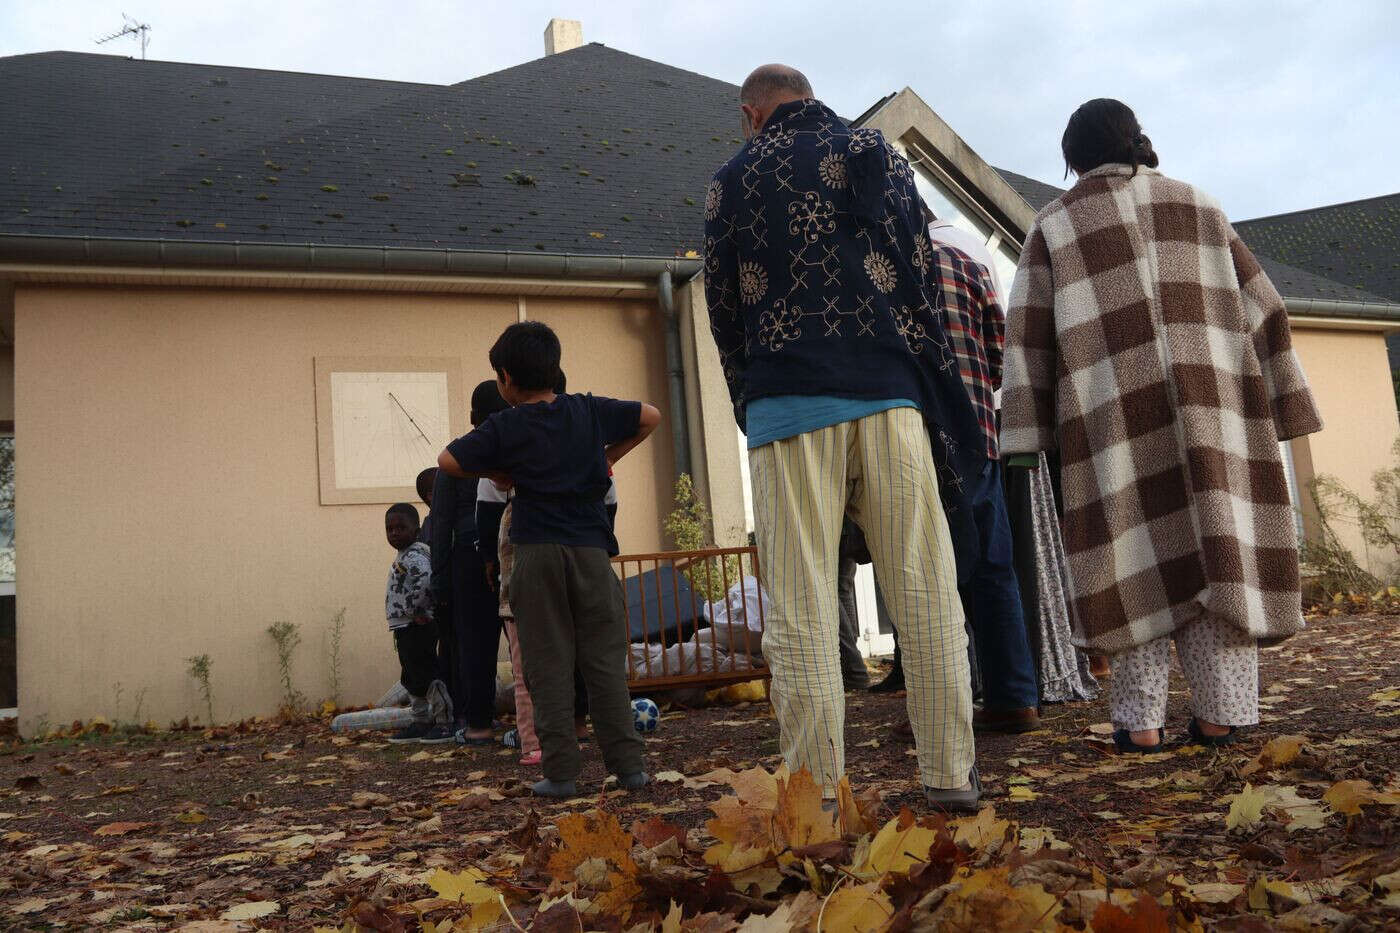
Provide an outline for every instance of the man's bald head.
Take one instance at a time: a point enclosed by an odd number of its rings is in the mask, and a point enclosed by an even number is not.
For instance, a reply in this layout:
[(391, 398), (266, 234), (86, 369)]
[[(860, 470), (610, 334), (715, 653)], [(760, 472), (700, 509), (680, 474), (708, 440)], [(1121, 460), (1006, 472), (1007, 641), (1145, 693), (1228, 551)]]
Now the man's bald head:
[(744, 117), (745, 138), (749, 138), (758, 133), (776, 108), (785, 103), (814, 98), (815, 94), (808, 79), (797, 69), (781, 64), (767, 64), (755, 69), (740, 87), (740, 102)]

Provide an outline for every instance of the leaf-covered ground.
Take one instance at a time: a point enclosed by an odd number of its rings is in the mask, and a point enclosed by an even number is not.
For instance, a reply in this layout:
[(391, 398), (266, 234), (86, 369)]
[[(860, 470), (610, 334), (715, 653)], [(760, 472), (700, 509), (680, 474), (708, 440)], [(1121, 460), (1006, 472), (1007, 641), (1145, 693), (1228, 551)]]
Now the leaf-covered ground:
[[(10, 928), (365, 929), (683, 930), (1090, 929), (1101, 931), (1192, 929), (1400, 929), (1400, 615), (1316, 619), (1306, 633), (1262, 655), (1264, 722), (1244, 743), (1216, 753), (1178, 744), (1159, 756), (1117, 757), (1106, 745), (1107, 701), (1047, 708), (1041, 733), (978, 741), (988, 807), (977, 817), (948, 822), (928, 810), (915, 788), (912, 748), (892, 730), (902, 716), (902, 697), (849, 696), (848, 749), (852, 793), (827, 810), (806, 774), (775, 776), (777, 728), (765, 704), (671, 712), (648, 746), (655, 785), (630, 795), (605, 787), (596, 748), (586, 755), (585, 798), (558, 804), (525, 797), (522, 780), (533, 778), (508, 750), (387, 745), (379, 735), (334, 736), (322, 721), (155, 735), (102, 735), (8, 746), (0, 751), (0, 927)], [(1173, 681), (1172, 722), (1179, 732), (1186, 715), (1181, 683)]]

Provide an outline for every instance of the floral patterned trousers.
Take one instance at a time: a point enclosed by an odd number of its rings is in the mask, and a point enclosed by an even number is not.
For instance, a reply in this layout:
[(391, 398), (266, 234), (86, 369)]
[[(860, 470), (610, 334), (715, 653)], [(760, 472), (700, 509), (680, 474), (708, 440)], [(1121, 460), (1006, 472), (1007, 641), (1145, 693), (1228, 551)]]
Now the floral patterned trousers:
[(1113, 656), (1110, 696), (1114, 727), (1138, 732), (1164, 727), (1167, 709), (1170, 650), (1173, 640), (1191, 692), (1192, 710), (1197, 719), (1220, 725), (1252, 725), (1258, 723), (1258, 653), (1255, 639), (1227, 622), (1202, 618), (1171, 633)]

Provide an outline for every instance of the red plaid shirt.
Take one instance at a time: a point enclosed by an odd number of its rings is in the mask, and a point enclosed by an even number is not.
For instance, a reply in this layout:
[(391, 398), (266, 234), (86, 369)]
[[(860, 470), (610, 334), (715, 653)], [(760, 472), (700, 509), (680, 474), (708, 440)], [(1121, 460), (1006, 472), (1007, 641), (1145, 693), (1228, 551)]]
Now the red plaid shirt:
[(985, 435), (988, 459), (999, 459), (998, 437), (994, 391), (1001, 386), (1004, 333), (1004, 315), (989, 270), (958, 249), (934, 242), (930, 282), (942, 291), (945, 301), (948, 335), (959, 364), (959, 371)]

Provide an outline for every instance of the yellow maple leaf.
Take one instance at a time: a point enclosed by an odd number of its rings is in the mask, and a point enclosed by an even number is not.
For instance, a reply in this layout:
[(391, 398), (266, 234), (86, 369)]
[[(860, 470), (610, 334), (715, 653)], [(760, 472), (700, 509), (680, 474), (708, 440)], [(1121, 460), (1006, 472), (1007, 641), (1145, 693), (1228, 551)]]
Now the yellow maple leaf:
[(663, 919), (661, 927), (661, 933), (680, 933), (683, 916), (681, 909), (674, 901), (670, 901), (669, 910)]
[(497, 892), (485, 882), (489, 879), (480, 869), (470, 867), (461, 872), (454, 874), (438, 868), (427, 880), (427, 884), (441, 897), (450, 901), (474, 906), (496, 900)]
[(889, 872), (905, 874), (915, 865), (928, 860), (930, 850), (937, 837), (936, 831), (917, 824), (912, 813), (907, 808), (902, 810), (898, 818), (887, 823), (872, 839), (864, 862), (856, 867), (856, 873), (865, 877), (882, 875)]
[(596, 871), (589, 869), (589, 886), (598, 889), (598, 894), (592, 898), (593, 910), (606, 916), (629, 916), (631, 909), (630, 903), (641, 890), (636, 879), (639, 870), (630, 853), (633, 838), (619, 823), (615, 815), (600, 810), (580, 814), (568, 814), (558, 820), (560, 846), (549, 859), (548, 870), (557, 880), (576, 881), (578, 868), (586, 862), (595, 867), (600, 859), (607, 866), (601, 883), (597, 883)]
[(1231, 804), (1226, 817), (1227, 831), (1239, 828), (1247, 830), (1261, 821), (1263, 808), (1272, 800), (1269, 795), (1255, 790), (1248, 782), (1241, 793), (1232, 796)]
[(245, 903), (233, 906), (222, 913), (219, 919), (229, 921), (253, 920), (269, 916), (280, 911), (280, 903), (273, 901), (258, 901)]
[(785, 780), (777, 780), (778, 798), (775, 813), (775, 827), (788, 847), (795, 849), (838, 840), (840, 836), (836, 826), (835, 814), (823, 808), (822, 792), (808, 769), (803, 768)]
[(821, 910), (819, 928), (834, 933), (873, 933), (884, 928), (894, 913), (892, 902), (875, 881), (866, 884), (839, 889), (832, 894)]
[(1324, 794), (1323, 800), (1337, 812), (1349, 816), (1360, 815), (1362, 805), (1371, 804), (1400, 805), (1400, 795), (1385, 793), (1377, 790), (1366, 780), (1345, 780), (1336, 783)]
[(975, 851), (983, 849), (1003, 841), (1007, 831), (1012, 825), (1009, 821), (998, 819), (992, 806), (988, 805), (980, 810), (976, 817), (966, 817), (955, 820), (950, 823), (954, 830), (954, 842), (965, 843)]
[(1241, 769), (1242, 774), (1247, 775), (1288, 764), (1297, 758), (1307, 741), (1306, 737), (1301, 735), (1283, 735), (1273, 739), (1266, 744), (1255, 759)]
[(1152, 896), (1142, 892), (1127, 910), (1107, 900), (1097, 908), (1091, 920), (1091, 929), (1096, 933), (1171, 933), (1171, 924), (1167, 914)]
[(1279, 898), (1290, 904), (1297, 901), (1297, 897), (1294, 886), (1284, 881), (1270, 880), (1260, 877), (1249, 890), (1248, 901), (1250, 908), (1254, 910), (1267, 910), (1271, 908), (1270, 897)]
[(1010, 885), (1008, 868), (1002, 867), (960, 873), (954, 880), (960, 882), (928, 917), (928, 927), (959, 933), (988, 930), (1049, 931), (1058, 929), (1055, 919), (1060, 900), (1037, 883)]
[(733, 774), (728, 783), (733, 789), (737, 798), (748, 806), (760, 808), (775, 809), (778, 803), (778, 775), (772, 774), (761, 768), (755, 768)]

